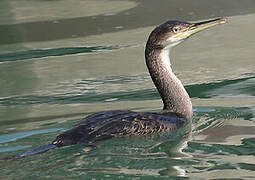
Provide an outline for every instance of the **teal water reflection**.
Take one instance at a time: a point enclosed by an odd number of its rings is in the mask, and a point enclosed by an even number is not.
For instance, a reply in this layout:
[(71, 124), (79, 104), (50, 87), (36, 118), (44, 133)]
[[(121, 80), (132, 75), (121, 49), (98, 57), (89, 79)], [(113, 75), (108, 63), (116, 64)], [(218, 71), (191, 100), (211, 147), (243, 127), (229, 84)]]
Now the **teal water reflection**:
[[(5, 0), (0, 2), (2, 6), (0, 21), (0, 150), (0, 179), (135, 179), (255, 179), (255, 158), (254, 154), (255, 138), (255, 81), (254, 50), (255, 44), (251, 36), (254, 31), (254, 0), (237, 1), (172, 1), (154, 0), (139, 1), (86, 1), (88, 6), (81, 6), (79, 1), (45, 1)], [(192, 99), (194, 115), (191, 123), (175, 132), (157, 137), (137, 137), (107, 140), (96, 144), (97, 149), (93, 151), (83, 145), (68, 146), (25, 158), (6, 160), (2, 158), (49, 143), (61, 132), (72, 127), (85, 116), (94, 112), (116, 109), (129, 109), (137, 111), (160, 111), (162, 104), (148, 74), (144, 61), (144, 44), (152, 28), (167, 19), (191, 20), (206, 19), (218, 16), (229, 16), (229, 23), (204, 32), (191, 38), (173, 50), (171, 57), (174, 70), (184, 84)], [(34, 7), (37, 7), (37, 14)]]
[(0, 54), (0, 63), (2, 62), (6, 62), (23, 60), (36, 58), (40, 58), (52, 56), (60, 56), (76, 54), (85, 53), (90, 53), (94, 52), (110, 50), (119, 49), (119, 47), (117, 46), (108, 46), (110, 47), (102, 46), (99, 46), (95, 47), (69, 47), (50, 49), (44, 49), (32, 50), (17, 52), (8, 53), (4, 54)]

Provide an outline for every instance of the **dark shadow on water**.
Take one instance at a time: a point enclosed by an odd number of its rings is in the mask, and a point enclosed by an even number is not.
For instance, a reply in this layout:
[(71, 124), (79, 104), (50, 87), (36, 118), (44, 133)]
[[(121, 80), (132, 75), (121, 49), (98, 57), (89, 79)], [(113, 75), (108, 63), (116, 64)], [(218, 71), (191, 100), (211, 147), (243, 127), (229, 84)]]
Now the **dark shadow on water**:
[[(255, 76), (251, 76), (249, 77), (231, 80), (225, 80), (218, 82), (213, 83), (209, 83), (194, 85), (186, 86), (186, 88), (189, 93), (191, 97), (196, 98), (211, 98), (220, 95), (225, 95), (223, 94), (216, 94), (210, 93), (214, 90), (225, 88), (228, 86), (234, 87), (232, 86), (236, 85), (235, 88), (239, 90), (239, 94), (245, 94), (251, 96), (255, 96), (255, 88), (254, 84), (250, 83), (245, 84), (246, 82), (251, 80), (253, 81), (255, 80)], [(244, 87), (240, 85), (245, 85), (245, 89)]]
[(96, 52), (103, 51), (118, 49), (121, 48), (118, 46), (97, 46), (93, 47), (67, 47), (51, 49), (40, 49), (24, 51), (8, 53), (4, 54), (0, 54), (0, 62), (7, 62), (23, 60), (29, 60), (33, 58), (40, 58), (52, 56), (59, 56), (76, 54), (85, 53), (92, 53)]

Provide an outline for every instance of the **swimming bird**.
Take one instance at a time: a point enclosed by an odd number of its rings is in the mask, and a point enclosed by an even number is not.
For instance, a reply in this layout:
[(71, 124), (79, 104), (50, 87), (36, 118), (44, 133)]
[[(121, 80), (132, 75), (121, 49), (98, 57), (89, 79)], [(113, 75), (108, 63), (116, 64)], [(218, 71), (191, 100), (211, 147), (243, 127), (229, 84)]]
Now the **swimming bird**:
[(23, 152), (15, 156), (22, 157), (39, 153), (58, 147), (77, 144), (78, 143), (89, 145), (101, 140), (117, 137), (137, 136), (141, 135), (167, 133), (182, 127), (192, 118), (192, 104), (188, 94), (181, 82), (176, 76), (172, 70), (170, 62), (170, 50), (175, 46), (194, 34), (200, 31), (216, 25), (225, 23), (227, 19), (223, 18), (215, 19), (193, 23), (178, 21), (168, 21), (156, 27), (150, 34), (146, 44), (145, 55), (146, 64), (152, 79), (160, 95), (164, 105), (162, 111), (158, 113), (150, 112), (137, 112), (126, 110), (114, 110), (95, 113), (84, 118), (76, 125), (72, 128), (58, 135), (52, 143), (35, 149)]

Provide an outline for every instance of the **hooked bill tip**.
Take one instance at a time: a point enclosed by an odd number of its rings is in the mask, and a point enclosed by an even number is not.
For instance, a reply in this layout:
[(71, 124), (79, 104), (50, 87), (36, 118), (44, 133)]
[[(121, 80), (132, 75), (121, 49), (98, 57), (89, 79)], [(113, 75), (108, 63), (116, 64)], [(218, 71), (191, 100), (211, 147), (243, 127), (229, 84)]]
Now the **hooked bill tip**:
[(227, 23), (227, 18), (225, 17), (223, 17), (219, 19), (220, 21), (218, 22), (222, 24)]

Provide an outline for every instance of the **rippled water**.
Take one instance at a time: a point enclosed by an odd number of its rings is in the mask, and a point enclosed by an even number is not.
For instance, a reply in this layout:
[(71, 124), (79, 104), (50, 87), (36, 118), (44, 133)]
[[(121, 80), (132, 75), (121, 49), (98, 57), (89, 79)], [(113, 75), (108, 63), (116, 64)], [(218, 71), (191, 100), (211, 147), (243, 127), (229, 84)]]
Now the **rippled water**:
[(174, 49), (171, 55), (173, 69), (184, 84), (192, 99), (194, 115), (191, 123), (184, 128), (170, 134), (159, 137), (142, 137), (106, 140), (97, 144), (97, 150), (91, 151), (91, 148), (78, 145), (55, 149), (42, 154), (14, 160), (0, 160), (0, 179), (7, 179), (117, 179), (228, 179), (232, 178), (247, 179), (254, 179), (255, 175), (255, 69), (254, 52), (255, 42), (253, 37), (255, 26), (254, 1), (193, 1), (189, 3), (185, 1), (125, 1), (55, 1), (33, 1), (17, 0), (9, 1), (5, 0), (0, 2), (0, 20), (0, 159), (50, 142), (61, 132), (70, 128), (83, 117), (97, 111), (116, 109), (129, 109), (137, 111), (160, 111), (162, 104), (160, 98), (151, 81), (144, 63), (144, 44), (149, 33), (156, 25), (167, 19), (194, 20), (205, 19), (218, 16), (229, 16), (229, 24), (222, 25), (196, 35)]

